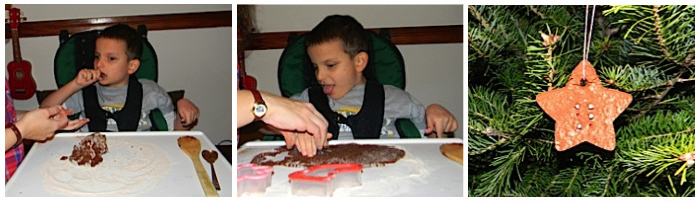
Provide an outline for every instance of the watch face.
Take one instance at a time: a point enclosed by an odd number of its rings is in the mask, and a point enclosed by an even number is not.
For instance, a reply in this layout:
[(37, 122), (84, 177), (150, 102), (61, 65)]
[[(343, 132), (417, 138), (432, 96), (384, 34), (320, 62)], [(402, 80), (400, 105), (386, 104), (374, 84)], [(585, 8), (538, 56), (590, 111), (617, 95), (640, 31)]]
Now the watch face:
[(256, 116), (261, 117), (266, 114), (267, 109), (265, 105), (260, 104), (256, 104), (254, 108), (254, 111), (253, 111)]

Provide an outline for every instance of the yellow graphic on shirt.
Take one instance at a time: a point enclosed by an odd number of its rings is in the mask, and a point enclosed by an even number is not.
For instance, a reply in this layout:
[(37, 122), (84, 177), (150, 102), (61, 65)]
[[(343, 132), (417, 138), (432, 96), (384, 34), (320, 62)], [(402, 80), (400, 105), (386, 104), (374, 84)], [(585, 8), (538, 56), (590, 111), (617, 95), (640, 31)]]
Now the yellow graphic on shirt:
[[(121, 103), (122, 104), (114, 104), (102, 105), (101, 108), (106, 111), (110, 113), (114, 113), (119, 111), (123, 109), (125, 104)], [(142, 111), (141, 113), (141, 117), (137, 117), (139, 118), (139, 128), (150, 128), (150, 125), (147, 118), (148, 114)], [(116, 127), (117, 125), (116, 121), (112, 118), (108, 118), (107, 121), (108, 126), (112, 125), (112, 126)]]
[[(345, 117), (346, 117), (357, 114), (360, 111), (361, 107), (343, 107), (339, 110), (335, 112), (337, 113)], [(352, 132), (351, 128), (347, 125), (342, 123), (338, 123), (339, 127), (339, 132), (342, 133), (347, 132), (345, 133), (350, 133)]]
[(358, 114), (361, 109), (361, 107), (343, 107), (339, 110), (335, 112), (338, 113), (342, 115), (347, 117), (348, 116)]
[[(343, 107), (339, 110), (335, 112), (346, 117), (353, 115), (356, 115), (361, 109), (361, 107)], [(388, 119), (383, 120), (383, 125), (381, 131), (381, 135), (379, 136), (391, 137), (389, 138), (394, 137), (394, 132), (390, 130), (387, 129), (387, 126), (392, 122)], [(349, 133), (353, 133), (352, 132), (351, 128), (347, 125), (342, 123), (338, 123), (339, 127), (339, 132), (341, 133), (345, 132)]]
[(114, 113), (121, 110), (124, 106), (123, 102), (122, 104), (115, 104), (103, 105), (101, 106), (103, 110), (108, 111), (106, 112)]

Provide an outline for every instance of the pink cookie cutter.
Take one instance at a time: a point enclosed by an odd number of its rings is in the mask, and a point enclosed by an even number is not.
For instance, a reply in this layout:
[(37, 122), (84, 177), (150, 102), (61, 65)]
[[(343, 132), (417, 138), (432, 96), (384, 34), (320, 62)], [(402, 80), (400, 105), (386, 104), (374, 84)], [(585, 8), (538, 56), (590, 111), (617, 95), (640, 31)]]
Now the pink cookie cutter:
[(305, 170), (297, 171), (292, 173), (288, 176), (290, 180), (293, 195), (300, 196), (331, 196), (336, 188), (361, 186), (361, 174), (363, 167), (359, 164), (327, 164), (323, 165), (313, 166)]
[(266, 190), (271, 184), (271, 177), (273, 172), (273, 168), (269, 166), (262, 166), (254, 164), (241, 164), (237, 166), (237, 196), (241, 196), (245, 193), (252, 195), (260, 195), (264, 194)]

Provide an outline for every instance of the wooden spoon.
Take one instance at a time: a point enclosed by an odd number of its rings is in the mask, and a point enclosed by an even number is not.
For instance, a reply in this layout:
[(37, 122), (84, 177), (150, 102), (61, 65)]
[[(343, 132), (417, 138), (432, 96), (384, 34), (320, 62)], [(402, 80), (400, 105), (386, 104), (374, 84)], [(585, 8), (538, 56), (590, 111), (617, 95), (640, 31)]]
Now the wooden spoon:
[(444, 144), (440, 146), (440, 150), (443, 155), (452, 160), (459, 163), (459, 164), (463, 164), (463, 144), (461, 143), (450, 143), (448, 144)]
[(210, 163), (212, 176), (213, 185), (217, 191), (220, 190), (220, 186), (217, 177), (214, 167), (213, 163), (218, 159), (218, 154), (216, 151), (210, 150), (203, 150), (202, 153), (201, 152), (203, 158), (209, 163)]
[(201, 185), (207, 197), (218, 197), (218, 194), (213, 186), (211, 181), (210, 181), (206, 172), (199, 158), (199, 153), (201, 149), (201, 145), (200, 141), (196, 138), (192, 136), (183, 136), (178, 139), (178, 144), (181, 149), (185, 153), (189, 156), (193, 163)]

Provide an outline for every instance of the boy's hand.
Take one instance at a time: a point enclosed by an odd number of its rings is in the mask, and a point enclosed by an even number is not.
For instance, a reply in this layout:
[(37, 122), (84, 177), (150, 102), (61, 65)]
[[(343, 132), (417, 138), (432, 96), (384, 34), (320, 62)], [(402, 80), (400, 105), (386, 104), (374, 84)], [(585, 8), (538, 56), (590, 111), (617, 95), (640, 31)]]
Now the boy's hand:
[(92, 69), (82, 69), (75, 78), (74, 80), (77, 85), (82, 88), (102, 79), (100, 71)]
[[(58, 129), (61, 130), (74, 130), (79, 128), (89, 122), (89, 118), (85, 118), (81, 119), (69, 120), (68, 124)], [(61, 119), (64, 117), (66, 117), (74, 114), (74, 111), (70, 109), (62, 109), (61, 116), (56, 115), (52, 118), (57, 119)]]
[(199, 115), (199, 111), (198, 107), (193, 104), (192, 102), (187, 99), (184, 98), (177, 101), (177, 107), (178, 111), (177, 112), (180, 117), (181, 122), (183, 126), (183, 127), (190, 128), (194, 125), (191, 125), (198, 119)]
[(448, 110), (441, 106), (436, 104), (432, 104), (426, 108), (426, 112), (427, 128), (425, 132), (427, 134), (435, 132), (438, 138), (442, 138), (444, 132), (454, 132), (458, 128), (458, 124), (456, 119)]

